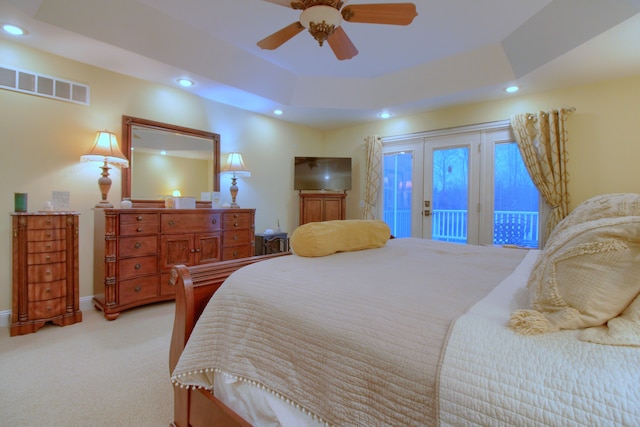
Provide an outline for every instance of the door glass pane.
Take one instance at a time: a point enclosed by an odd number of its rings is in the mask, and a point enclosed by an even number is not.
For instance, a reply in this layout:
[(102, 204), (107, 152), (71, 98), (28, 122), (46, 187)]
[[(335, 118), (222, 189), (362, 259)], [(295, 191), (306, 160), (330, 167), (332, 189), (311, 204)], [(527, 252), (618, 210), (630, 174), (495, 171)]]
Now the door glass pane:
[(433, 151), (432, 209), (432, 239), (460, 243), (467, 243), (467, 223), (469, 180), (469, 150), (466, 146), (461, 148), (439, 149)]
[(383, 210), (383, 220), (390, 226), (392, 235), (396, 237), (411, 237), (411, 212), (412, 190), (412, 157), (411, 153), (401, 152), (395, 153), (385, 154), (383, 162), (384, 171)]
[(495, 144), (494, 171), (494, 231), (493, 244), (510, 244), (538, 248), (538, 231), (539, 193), (527, 172), (516, 142)]

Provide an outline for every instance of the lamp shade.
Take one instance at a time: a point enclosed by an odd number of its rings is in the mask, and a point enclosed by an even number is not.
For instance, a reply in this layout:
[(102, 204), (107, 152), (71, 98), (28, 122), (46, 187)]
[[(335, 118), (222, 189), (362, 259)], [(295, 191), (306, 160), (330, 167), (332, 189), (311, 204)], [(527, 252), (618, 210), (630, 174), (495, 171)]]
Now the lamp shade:
[(120, 149), (118, 143), (117, 138), (115, 134), (107, 131), (98, 131), (94, 143), (90, 151), (80, 157), (82, 161), (90, 161), (105, 162), (126, 168), (130, 165), (127, 159)]
[(241, 176), (248, 177), (252, 174), (247, 170), (242, 158), (241, 154), (237, 152), (233, 152), (228, 154), (226, 161), (221, 170), (221, 172), (232, 172), (236, 176)]

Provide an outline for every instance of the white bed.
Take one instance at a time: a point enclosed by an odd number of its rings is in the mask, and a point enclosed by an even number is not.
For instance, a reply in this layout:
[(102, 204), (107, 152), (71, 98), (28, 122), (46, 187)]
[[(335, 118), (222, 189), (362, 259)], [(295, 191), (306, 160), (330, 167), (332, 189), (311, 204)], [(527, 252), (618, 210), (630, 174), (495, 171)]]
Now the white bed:
[(356, 426), (403, 425), (634, 425), (640, 416), (640, 351), (639, 347), (601, 345), (579, 341), (575, 330), (532, 336), (520, 336), (508, 328), (509, 313), (528, 304), (522, 293), (540, 251), (452, 244), (418, 239), (391, 239), (381, 248), (339, 253), (325, 257), (309, 258), (292, 255), (248, 265), (232, 274), (214, 296), (200, 318), (171, 376), (175, 386), (214, 389), (216, 396), (252, 425), (333, 425)]

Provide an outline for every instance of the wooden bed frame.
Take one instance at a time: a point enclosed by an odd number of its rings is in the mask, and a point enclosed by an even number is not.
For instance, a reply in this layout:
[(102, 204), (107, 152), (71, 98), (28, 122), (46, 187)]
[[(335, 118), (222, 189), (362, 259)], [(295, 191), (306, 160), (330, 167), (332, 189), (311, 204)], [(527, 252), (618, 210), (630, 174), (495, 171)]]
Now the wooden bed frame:
[[(170, 281), (176, 287), (175, 310), (175, 316), (170, 348), (169, 363), (170, 373), (174, 369), (190, 335), (198, 319), (212, 295), (230, 274), (247, 265), (281, 256), (290, 255), (290, 251), (268, 255), (256, 256), (241, 259), (188, 267), (184, 266), (177, 266), (172, 269)], [(177, 427), (187, 427), (214, 426), (218, 427), (237, 426), (250, 426), (250, 424), (219, 400), (209, 391), (200, 389), (194, 390), (178, 387), (174, 387), (174, 420), (171, 425)]]

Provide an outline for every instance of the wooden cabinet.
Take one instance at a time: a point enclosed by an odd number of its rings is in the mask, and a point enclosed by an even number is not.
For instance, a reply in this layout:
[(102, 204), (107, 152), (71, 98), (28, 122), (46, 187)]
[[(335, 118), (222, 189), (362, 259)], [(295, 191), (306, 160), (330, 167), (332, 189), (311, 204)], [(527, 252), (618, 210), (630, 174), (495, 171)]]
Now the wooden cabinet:
[(169, 282), (171, 270), (175, 265), (194, 265), (252, 256), (254, 244), (254, 225), (255, 209), (148, 209), (95, 209), (94, 284), (94, 306), (103, 311), (105, 317), (110, 320), (116, 319), (123, 310), (155, 302), (169, 300), (175, 298), (175, 289)]
[(300, 193), (300, 225), (310, 222), (326, 221), (331, 220), (344, 220), (346, 217), (346, 193)]
[(73, 324), (82, 321), (82, 314), (79, 307), (79, 271), (78, 250), (79, 212), (48, 212), (46, 213), (12, 213), (12, 318), (10, 328), (10, 336), (34, 333), (48, 322), (63, 326)]

